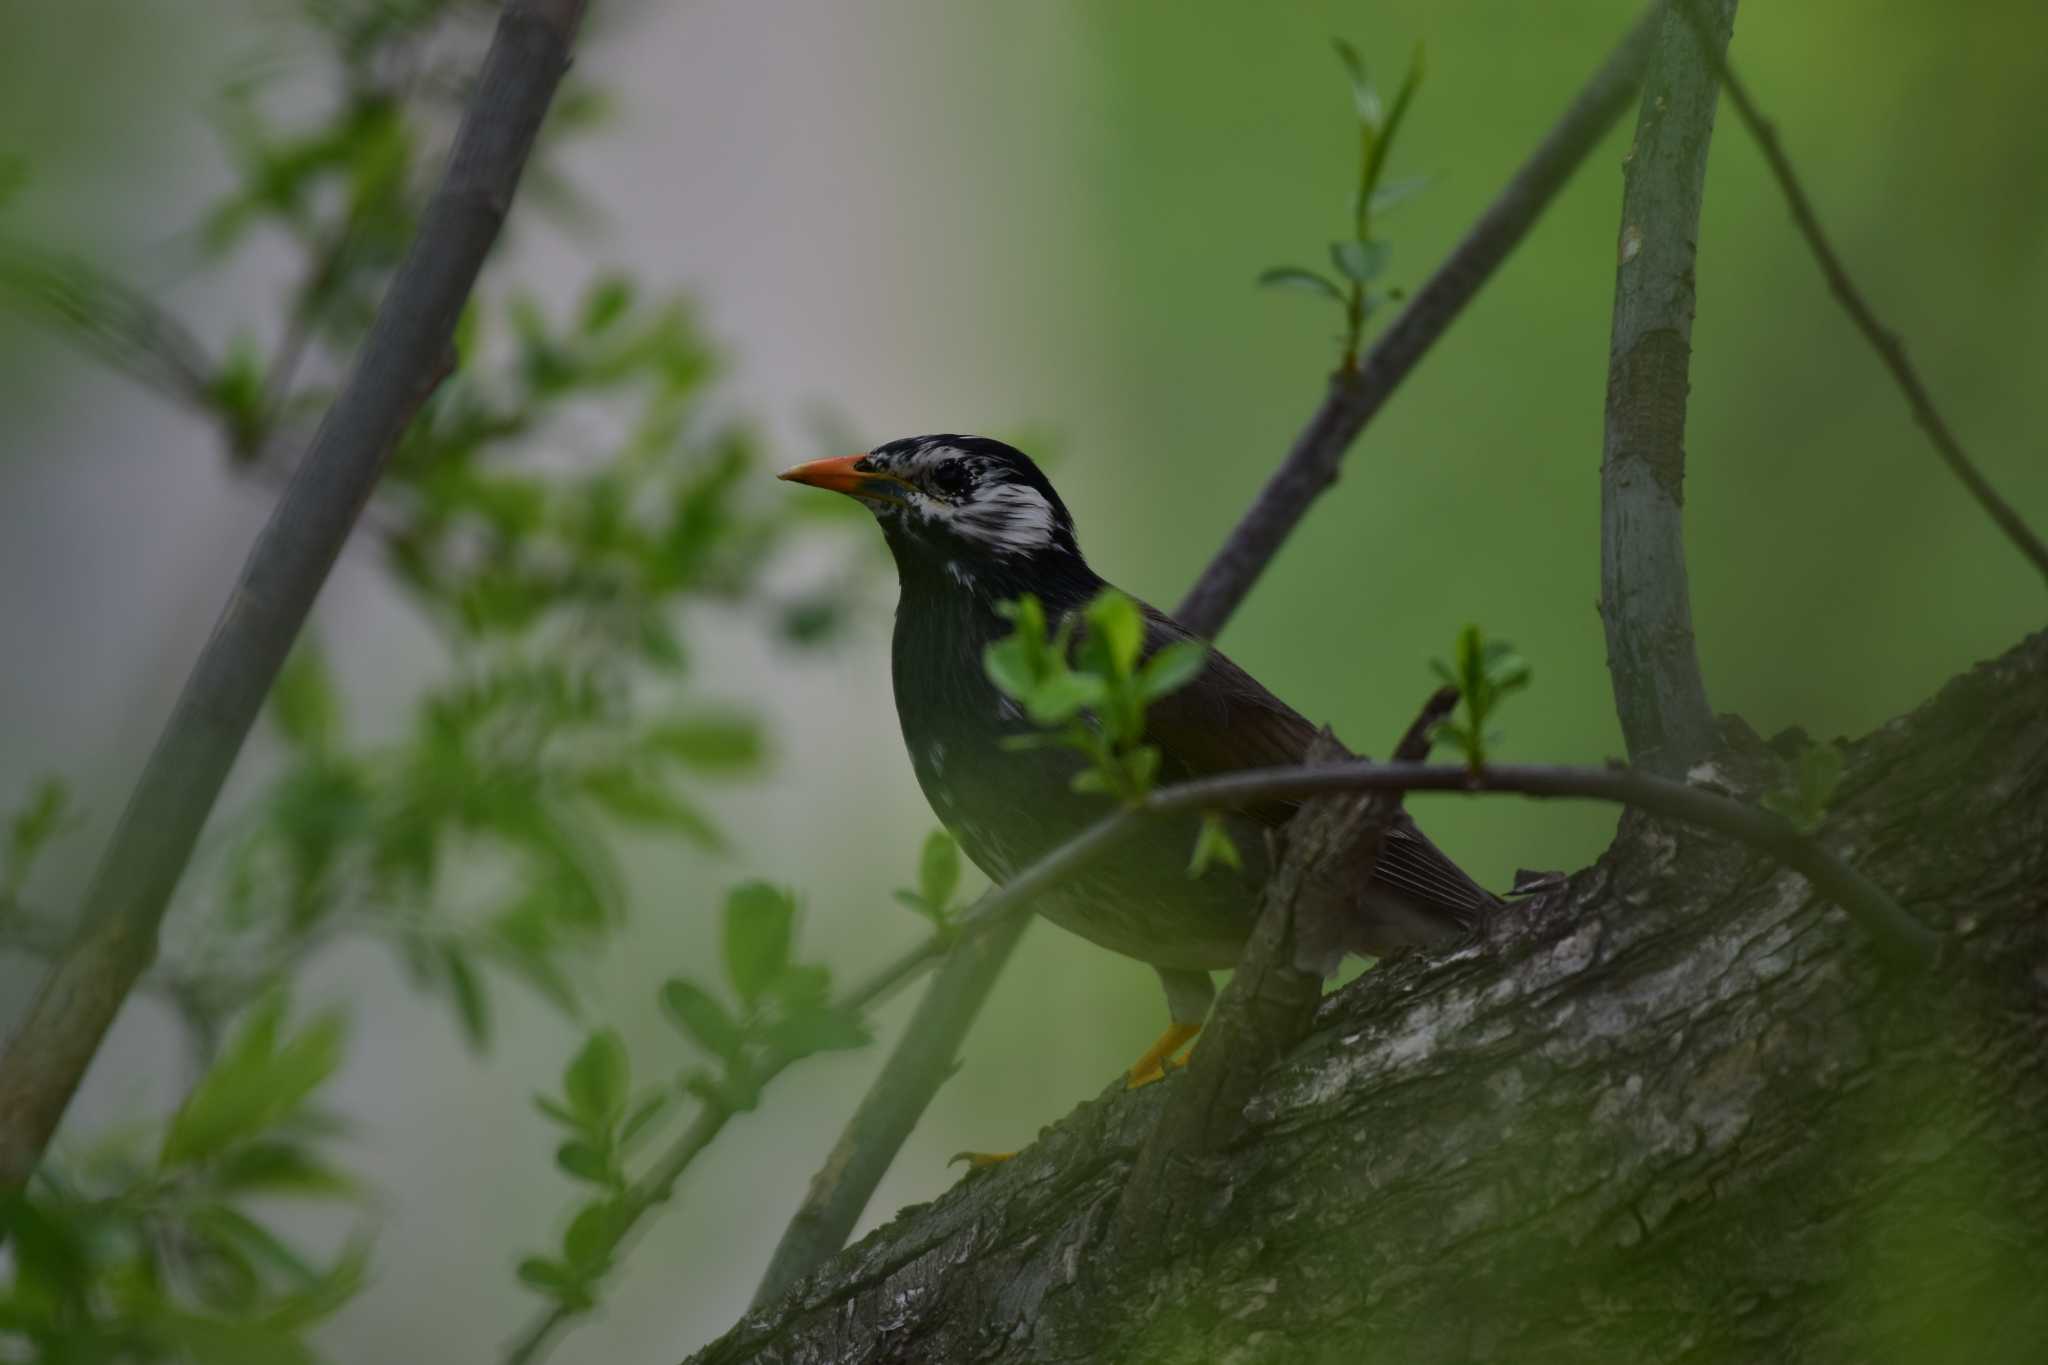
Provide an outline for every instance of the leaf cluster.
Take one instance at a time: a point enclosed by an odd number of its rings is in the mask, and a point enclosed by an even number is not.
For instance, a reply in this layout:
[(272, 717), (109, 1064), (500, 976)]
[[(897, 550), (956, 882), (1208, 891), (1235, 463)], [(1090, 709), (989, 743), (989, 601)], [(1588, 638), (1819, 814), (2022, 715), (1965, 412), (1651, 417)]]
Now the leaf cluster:
[(727, 896), (722, 919), (722, 990), (681, 975), (664, 983), (659, 999), (666, 1018), (716, 1066), (687, 1066), (670, 1082), (634, 1094), (626, 1049), (615, 1029), (594, 1032), (564, 1071), (561, 1096), (536, 1096), (539, 1110), (570, 1133), (556, 1150), (556, 1165), (571, 1178), (597, 1189), (569, 1218), (557, 1254), (524, 1258), (517, 1271), (521, 1281), (572, 1312), (593, 1307), (601, 1279), (611, 1269), (618, 1244), (648, 1198), (636, 1190), (627, 1163), (646, 1139), (656, 1134), (685, 1097), (718, 1114), (742, 1113), (758, 1106), (763, 1078), (806, 1056), (864, 1046), (871, 1037), (862, 1017), (830, 1001), (831, 974), (822, 966), (798, 961), (793, 954), (799, 910), (795, 897), (784, 888), (757, 881), (736, 885)]
[(1029, 594), (998, 609), (1015, 624), (1011, 634), (985, 648), (983, 662), (988, 677), (1038, 730), (1010, 735), (1004, 742), (1010, 748), (1062, 747), (1079, 752), (1087, 761), (1071, 783), (1076, 791), (1103, 793), (1128, 803), (1140, 800), (1152, 789), (1159, 770), (1160, 750), (1144, 742), (1146, 706), (1192, 681), (1206, 662), (1206, 647), (1195, 641), (1174, 642), (1143, 658), (1144, 622), (1137, 604), (1115, 589), (1105, 589), (1077, 613), (1067, 612), (1050, 632), (1042, 603)]
[(0, 1234), (11, 1250), (9, 1279), (0, 1290), (0, 1342), (19, 1343), (43, 1360), (178, 1360), (296, 1362), (314, 1359), (303, 1334), (346, 1302), (363, 1283), (368, 1244), (356, 1233), (324, 1261), (295, 1246), (263, 1221), (277, 1200), (357, 1201), (352, 1177), (328, 1164), (318, 1148), (336, 1125), (314, 1102), (342, 1060), (342, 1020), (329, 1012), (292, 1027), (282, 993), (258, 1003), (170, 1120), (150, 1152), (146, 1133), (120, 1133), (83, 1153), (63, 1153), (46, 1160), (30, 1188), (0, 1196)]
[(1432, 660), (1431, 668), (1438, 678), (1459, 691), (1459, 709), (1454, 718), (1438, 724), (1432, 737), (1435, 746), (1456, 748), (1471, 771), (1478, 772), (1486, 763), (1490, 746), (1502, 739), (1499, 732), (1488, 727), (1504, 698), (1526, 687), (1532, 678), (1530, 668), (1507, 641), (1487, 640), (1477, 625), (1467, 625), (1457, 637), (1451, 662)]
[(1390, 243), (1377, 231), (1377, 218), (1424, 186), (1421, 179), (1382, 184), (1391, 151), (1424, 72), (1423, 51), (1418, 45), (1391, 105), (1384, 104), (1357, 48), (1340, 38), (1332, 41), (1349, 83), (1358, 134), (1357, 167), (1346, 235), (1329, 243), (1328, 254), (1335, 278), (1315, 269), (1293, 265), (1268, 268), (1258, 278), (1259, 285), (1303, 291), (1332, 302), (1342, 310), (1345, 324), (1343, 370), (1355, 369), (1366, 325), (1385, 303), (1401, 298), (1400, 290), (1383, 285), (1391, 253)]

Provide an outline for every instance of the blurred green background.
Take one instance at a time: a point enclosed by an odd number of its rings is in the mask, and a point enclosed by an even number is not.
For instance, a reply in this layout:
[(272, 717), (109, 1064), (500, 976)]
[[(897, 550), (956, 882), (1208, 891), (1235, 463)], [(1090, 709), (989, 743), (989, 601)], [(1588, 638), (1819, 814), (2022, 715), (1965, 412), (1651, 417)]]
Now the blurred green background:
[[(804, 414), (826, 402), (865, 443), (924, 431), (1037, 432), (1095, 566), (1128, 591), (1168, 604), (1183, 591), (1314, 406), (1334, 356), (1332, 317), (1308, 298), (1251, 287), (1268, 264), (1317, 263), (1344, 223), (1353, 132), (1330, 36), (1350, 37), (1389, 86), (1419, 40), (1430, 66), (1391, 173), (1432, 181), (1390, 220), (1395, 282), (1419, 283), (1531, 146), (1636, 12), (1627, 3), (1121, 4), (725, 3), (638, 7), (592, 34), (578, 70), (618, 91), (620, 120), (568, 165), (606, 220), (587, 235), (523, 234), (510, 264), (523, 283), (560, 294), (593, 258), (692, 292), (729, 364), (724, 400), (762, 425), (779, 462), (819, 455)], [(1356, 746), (1383, 751), (1431, 684), (1426, 665), (1468, 620), (1517, 642), (1537, 677), (1508, 713), (1508, 758), (1592, 762), (1618, 751), (1597, 614), (1597, 468), (1624, 125), (1378, 420), (1223, 639), (1238, 662)], [(1721, 120), (1701, 240), (1686, 511), (1695, 618), (1711, 699), (1766, 734), (1795, 723), (1820, 737), (1868, 731), (2041, 623), (2040, 584), (1947, 475), (1824, 287), (1740, 126)], [(1732, 54), (1781, 129), (1840, 248), (1996, 485), (2037, 527), (2048, 523), (2048, 155), (2041, 138), (2048, 16), (2017, 1), (1813, 3), (1746, 7)], [(207, 429), (0, 314), (0, 603), (9, 663), (0, 679), (0, 794), (54, 768), (78, 782), (91, 818), (46, 886), (68, 904), (269, 501), (226, 471)], [(566, 1199), (528, 1093), (553, 1081), (576, 1033), (530, 1002), (510, 1012), (488, 1061), (472, 1064), (437, 1009), (412, 998), (380, 952), (348, 948), (324, 958), (304, 994), (355, 1002), (359, 1037), (339, 1098), (359, 1124), (354, 1154), (384, 1194), (375, 1286), (322, 1334), (336, 1359), (487, 1358), (531, 1307), (508, 1273), (516, 1248), (549, 1238)], [(739, 847), (723, 860), (647, 840), (634, 854), (634, 923), (593, 973), (604, 1008), (650, 1065), (676, 1046), (653, 1007), (659, 980), (712, 954), (717, 889), (741, 874), (787, 879), (807, 894), (812, 951), (851, 974), (914, 942), (917, 923), (889, 903), (930, 823), (890, 720), (886, 642), (893, 593), (884, 576), (859, 628), (830, 653), (795, 656), (713, 617), (708, 687), (767, 709), (775, 770), (723, 806)], [(218, 342), (278, 278), (260, 259), (224, 278), (184, 271), (169, 247), (225, 178), (202, 107), (233, 64), (278, 46), (284, 5), (237, 0), (141, 5), (100, 1), (12, 6), (0, 20), (0, 153), (24, 158), (29, 180), (0, 211), (0, 231), (65, 244), (148, 285)], [(742, 1307), (775, 1237), (882, 1052), (811, 1060), (721, 1142), (636, 1252), (604, 1314), (565, 1340), (557, 1360), (669, 1359), (721, 1332)], [(1150, 970), (1035, 927), (869, 1219), (946, 1188), (950, 1152), (1015, 1145), (1109, 1081), (1163, 1019)], [(375, 734), (429, 663), (429, 643), (369, 563), (345, 560), (319, 611), (358, 725)], [(1614, 822), (1606, 810), (1418, 799), (1424, 824), (1482, 880), (1591, 860)], [(146, 1113), (174, 1098), (162, 1022), (139, 1006), (125, 1018), (78, 1111), (81, 1124)], [(10, 1006), (33, 977), (7, 963)]]

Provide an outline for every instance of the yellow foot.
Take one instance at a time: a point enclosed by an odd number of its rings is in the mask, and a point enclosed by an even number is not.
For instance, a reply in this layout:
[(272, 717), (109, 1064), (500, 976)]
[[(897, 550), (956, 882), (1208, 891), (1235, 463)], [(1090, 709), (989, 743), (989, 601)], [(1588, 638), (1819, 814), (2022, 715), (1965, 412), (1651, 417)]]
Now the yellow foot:
[(1198, 1035), (1202, 1026), (1176, 1023), (1171, 1025), (1127, 1072), (1127, 1088), (1135, 1089), (1163, 1079), (1166, 1066), (1186, 1064), (1184, 1058), (1176, 1059), (1176, 1055)]
[(955, 1154), (949, 1159), (947, 1165), (964, 1162), (974, 1169), (985, 1169), (1008, 1161), (1014, 1158), (1016, 1152), (998, 1152), (994, 1153), (966, 1151)]

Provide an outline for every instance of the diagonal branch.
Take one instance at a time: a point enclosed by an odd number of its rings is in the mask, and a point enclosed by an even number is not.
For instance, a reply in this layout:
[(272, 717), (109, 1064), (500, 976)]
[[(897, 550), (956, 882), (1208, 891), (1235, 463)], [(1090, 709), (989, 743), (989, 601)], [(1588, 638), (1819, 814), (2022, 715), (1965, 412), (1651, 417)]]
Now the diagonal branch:
[[(1944, 463), (2014, 545), (2044, 576), (2048, 576), (2048, 546), (1991, 484), (1961, 444), (1911, 362), (1898, 333), (1884, 325), (1851, 277), (1821, 226), (1812, 203), (1796, 173), (1771, 122), (1762, 113), (1721, 50), (1703, 42), (1710, 67), (1759, 148), (1786, 201), (1795, 224), (1810, 249), (1832, 293), (1878, 355)], [(1681, 0), (1679, 7), (1698, 35), (1706, 26), (1697, 0)]]
[[(1517, 244), (1615, 120), (1636, 89), (1661, 0), (1656, 1), (1600, 66), (1547, 135), (1354, 372), (1339, 375), (1269, 482), (1177, 609), (1177, 619), (1204, 637), (1216, 635), (1316, 498), (1334, 479), (1343, 455), (1388, 397)], [(948, 1073), (990, 987), (1024, 926), (1019, 922), (977, 954), (952, 953), (929, 989), (933, 1006), (920, 1010), (851, 1120), (780, 1243), (754, 1302), (768, 1301), (843, 1246), (883, 1174)], [(1005, 904), (1014, 882), (984, 900), (969, 917), (977, 918), (992, 903)]]
[(1176, 618), (1200, 635), (1216, 636), (1318, 496), (1335, 482), (1343, 457), (1368, 423), (1515, 248), (1617, 118), (1639, 86), (1660, 7), (1653, 3), (1585, 84), (1557, 122), (1428, 280), (1420, 287), (1356, 370), (1333, 375), (1325, 398), (1222, 547), (1175, 610)]
[(1615, 701), (1631, 761), (1667, 776), (1682, 773), (1715, 745), (1714, 722), (1695, 649), (1682, 535), (1684, 440), (1700, 212), (1718, 89), (1702, 49), (1726, 47), (1736, 0), (1715, 0), (1713, 34), (1703, 41), (1669, 8), (1662, 14), (1626, 172), (1619, 242), (1601, 470), (1602, 616)]
[(398, 436), (443, 371), (456, 319), (505, 217), (519, 176), (567, 59), (585, 0), (513, 0), (501, 17), (476, 89), (408, 257), (391, 284), (355, 367), (252, 552), (145, 768), (98, 867), (77, 938), (54, 965), (0, 1058), (0, 1189), (18, 1185), (33, 1171), (122, 1002), (154, 957), (162, 914), (246, 733)]

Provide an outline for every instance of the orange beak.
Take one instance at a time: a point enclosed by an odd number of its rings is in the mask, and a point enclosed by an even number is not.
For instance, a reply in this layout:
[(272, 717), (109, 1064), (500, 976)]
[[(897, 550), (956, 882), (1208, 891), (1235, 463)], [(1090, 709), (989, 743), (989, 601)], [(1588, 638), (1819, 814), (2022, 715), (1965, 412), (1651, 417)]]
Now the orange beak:
[(862, 454), (822, 459), (798, 465), (780, 473), (780, 479), (858, 497), (884, 499), (896, 496), (904, 485), (902, 480), (889, 475), (855, 469), (856, 464), (867, 456)]

